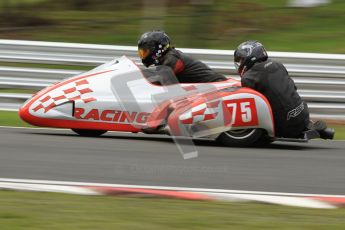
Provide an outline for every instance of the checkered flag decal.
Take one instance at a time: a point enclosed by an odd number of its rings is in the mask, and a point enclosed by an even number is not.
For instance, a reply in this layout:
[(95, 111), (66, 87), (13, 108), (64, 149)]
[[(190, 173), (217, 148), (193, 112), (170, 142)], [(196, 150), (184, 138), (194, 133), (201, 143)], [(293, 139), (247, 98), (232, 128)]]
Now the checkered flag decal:
[(216, 102), (210, 102), (204, 103), (199, 106), (192, 108), (192, 110), (191, 111), (180, 116), (179, 118), (183, 124), (192, 124), (196, 122), (211, 120), (216, 118), (218, 114), (218, 112), (216, 112), (215, 113), (214, 108), (217, 108), (219, 104), (219, 101), (214, 101)]
[(74, 86), (71, 87), (63, 90), (57, 94), (59, 95), (55, 96), (48, 95), (39, 101), (42, 102), (32, 110), (36, 112), (41, 109), (44, 109), (44, 113), (46, 113), (57, 105), (60, 104), (70, 101), (78, 100), (82, 100), (84, 103), (88, 103), (92, 101), (96, 101), (96, 99), (87, 95), (92, 92), (93, 92), (89, 87), (89, 82), (85, 79), (79, 81), (73, 82)]

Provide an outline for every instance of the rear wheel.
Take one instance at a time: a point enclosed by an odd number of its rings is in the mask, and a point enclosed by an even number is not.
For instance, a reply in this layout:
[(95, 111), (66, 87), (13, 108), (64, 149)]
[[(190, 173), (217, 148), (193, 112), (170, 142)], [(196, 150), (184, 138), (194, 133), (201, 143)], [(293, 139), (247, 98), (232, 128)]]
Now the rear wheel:
[(216, 140), (227, 146), (240, 147), (246, 147), (264, 144), (262, 142), (266, 142), (265, 144), (268, 144), (265, 130), (261, 129), (240, 129), (236, 130), (230, 130), (223, 133)]
[(96, 137), (100, 136), (108, 131), (104, 130), (97, 130), (81, 129), (72, 129), (72, 131), (73, 131), (81, 136), (92, 137)]

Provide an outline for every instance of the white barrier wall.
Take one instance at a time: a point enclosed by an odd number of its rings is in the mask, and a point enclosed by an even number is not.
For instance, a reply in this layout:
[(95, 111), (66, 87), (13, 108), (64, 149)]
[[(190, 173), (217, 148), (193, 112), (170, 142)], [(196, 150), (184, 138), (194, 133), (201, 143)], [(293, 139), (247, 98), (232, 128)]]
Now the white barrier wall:
[[(80, 70), (67, 70), (61, 69), (61, 65), (78, 66), (95, 66), (117, 57), (125, 55), (133, 59), (139, 64), (141, 64), (137, 56), (137, 48), (134, 46), (120, 46), (51, 42), (11, 40), (0, 40), (0, 61), (2, 64), (0, 67), (0, 88), (13, 88), (40, 89), (49, 85), (61, 79), (80, 73)], [(345, 120), (345, 55), (337, 54), (302, 53), (280, 52), (268, 52), (270, 57), (283, 63), (287, 68), (290, 74), (295, 81), (301, 95), (308, 103), (313, 118)], [(217, 71), (238, 79), (233, 62), (233, 50), (190, 49), (186, 48), (181, 48), (182, 51), (196, 58), (201, 60)], [(23, 102), (23, 95), (16, 94), (0, 93), (0, 108), (14, 110), (18, 108), (19, 104)], [(21, 67), (8, 67), (5, 63), (17, 63), (17, 65), (32, 63), (57, 65), (50, 69)]]

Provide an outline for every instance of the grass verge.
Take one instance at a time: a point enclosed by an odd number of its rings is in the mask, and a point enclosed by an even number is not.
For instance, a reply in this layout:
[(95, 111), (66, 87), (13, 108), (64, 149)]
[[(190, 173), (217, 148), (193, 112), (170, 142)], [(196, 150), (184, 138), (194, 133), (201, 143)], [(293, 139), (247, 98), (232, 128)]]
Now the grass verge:
[[(28, 127), (35, 127), (26, 123), (20, 119), (17, 112), (5, 111), (0, 111), (0, 126), (9, 126)], [(345, 126), (343, 125), (329, 125), (330, 127), (336, 129), (335, 140), (345, 140)]]
[(173, 229), (211, 229), (215, 230), (226, 229), (310, 229), (314, 230), (323, 229), (343, 229), (345, 222), (345, 209), (323, 210), (250, 203), (234, 203), (190, 201), (154, 198), (139, 198), (95, 196), (84, 196), (49, 193), (0, 191), (0, 225), (5, 229), (43, 229), (62, 230), (87, 229), (147, 229), (151, 230), (160, 229), (168, 230)]
[(0, 111), (0, 126), (7, 126), (24, 127), (35, 127), (33, 126), (32, 126), (20, 119), (18, 112), (6, 111)]

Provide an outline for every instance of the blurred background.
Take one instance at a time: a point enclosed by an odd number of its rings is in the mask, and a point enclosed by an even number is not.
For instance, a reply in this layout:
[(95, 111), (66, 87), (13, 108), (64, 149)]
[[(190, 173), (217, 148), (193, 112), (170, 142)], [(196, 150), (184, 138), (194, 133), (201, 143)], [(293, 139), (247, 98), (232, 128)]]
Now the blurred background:
[[(345, 0), (0, 0), (0, 39), (9, 39), (136, 46), (138, 39), (143, 32), (156, 29), (164, 30), (170, 37), (174, 45), (179, 48), (223, 49), (232, 50), (245, 40), (253, 39), (261, 41), (269, 51), (332, 53), (345, 54)], [(239, 229), (344, 229), (345, 209), (317, 210), (258, 204), (209, 202), (193, 202), (159, 199), (122, 198), (90, 196), (75, 196), (49, 193), (16, 193), (0, 190), (0, 229), (55, 229), (228, 229), (234, 226)], [(136, 175), (154, 175), (148, 182), (153, 184), (155, 179), (165, 175), (174, 183), (193, 174), (193, 168), (200, 167), (201, 176), (209, 172), (211, 157), (206, 155), (207, 165), (196, 162), (187, 165), (188, 161), (176, 168), (176, 179), (168, 170), (179, 164), (163, 160), (160, 150), (171, 143), (163, 139), (156, 143), (153, 139), (118, 137), (99, 139), (77, 139), (64, 131), (54, 134), (47, 131), (17, 131), (2, 128), (0, 147), (2, 167), (1, 175), (13, 178), (23, 174), (25, 178), (39, 179), (62, 178), (86, 181), (96, 178), (116, 182), (128, 171), (117, 173), (115, 165), (129, 165), (133, 172), (128, 173), (132, 181), (140, 181)], [(24, 45), (17, 41), (3, 41), (0, 45), (0, 111), (0, 126), (30, 126), (19, 119), (17, 111), (23, 102), (39, 90), (67, 77), (76, 75), (119, 55), (120, 51), (95, 48), (47, 47), (40, 45)], [(303, 147), (288, 145), (280, 150), (279, 144), (271, 149), (252, 150), (248, 153), (241, 151), (223, 159), (225, 169), (234, 177), (239, 177), (238, 185), (248, 187), (252, 181), (262, 186), (272, 183), (280, 189), (295, 184), (290, 190), (306, 189), (314, 194), (332, 190), (340, 192), (344, 185), (342, 149), (337, 141), (324, 146), (320, 144)], [(334, 121), (337, 139), (345, 140), (345, 104), (344, 59), (334, 55), (327, 55), (323, 58), (309, 58), (317, 55), (307, 55), (307, 59), (290, 57), (281, 60), (288, 68), (313, 114)], [(206, 55), (198, 58), (224, 74), (236, 74), (231, 57), (224, 55)], [(151, 157), (137, 157), (128, 153), (140, 151), (140, 145), (153, 148), (144, 150), (164, 163), (160, 170), (150, 165)], [(211, 146), (216, 147), (213, 156), (221, 157), (220, 151), (226, 151), (217, 146)], [(82, 143), (93, 141), (94, 147), (88, 150)], [(228, 180), (218, 182), (232, 186), (232, 178)], [(251, 165), (263, 163), (258, 172)], [(324, 167), (315, 167), (319, 161), (325, 162)], [(254, 175), (259, 175), (263, 183), (256, 181)], [(282, 178), (292, 180), (283, 186)], [(194, 183), (209, 179), (200, 177)], [(126, 157), (119, 160), (115, 156), (122, 157), (125, 152)], [(207, 146), (199, 145), (208, 152)], [(278, 164), (269, 164), (270, 159)], [(58, 154), (51, 150), (57, 148)], [(223, 170), (219, 175), (224, 176)]]
[(106, 0), (0, 0), (0, 39), (14, 39), (71, 42), (123, 45), (136, 45), (140, 34), (148, 30), (159, 29), (166, 31), (176, 47), (220, 49), (234, 49), (240, 42), (250, 39), (260, 40), (270, 51), (286, 51), (332, 53), (345, 53), (344, 39), (345, 35), (345, 0), (195, 0), (128, 0), (124, 1)]

